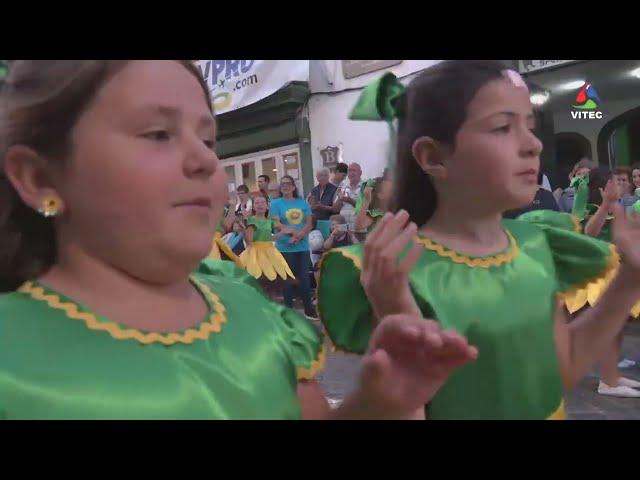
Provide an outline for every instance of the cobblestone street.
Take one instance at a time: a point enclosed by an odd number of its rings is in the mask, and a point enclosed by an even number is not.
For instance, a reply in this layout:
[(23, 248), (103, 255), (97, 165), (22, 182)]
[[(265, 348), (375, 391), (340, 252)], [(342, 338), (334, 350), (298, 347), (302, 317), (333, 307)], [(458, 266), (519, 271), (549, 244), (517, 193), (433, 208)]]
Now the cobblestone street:
[[(565, 396), (567, 412), (570, 419), (594, 420), (609, 420), (640, 419), (640, 398), (619, 398), (601, 395), (597, 393), (598, 377), (593, 373), (583, 380), (579, 386)], [(340, 402), (353, 387), (359, 367), (360, 356), (340, 353), (332, 353), (330, 347), (325, 369), (317, 376), (331, 403), (335, 405)], [(634, 323), (626, 327), (623, 348), (624, 357), (636, 360), (640, 360), (640, 324)], [(640, 364), (621, 371), (623, 375), (636, 380), (640, 380)]]

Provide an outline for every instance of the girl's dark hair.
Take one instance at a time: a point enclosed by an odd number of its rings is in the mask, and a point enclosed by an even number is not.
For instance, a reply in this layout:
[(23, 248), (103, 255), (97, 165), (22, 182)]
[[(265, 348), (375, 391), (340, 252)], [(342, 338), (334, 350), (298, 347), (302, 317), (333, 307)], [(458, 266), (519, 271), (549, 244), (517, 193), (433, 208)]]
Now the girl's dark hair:
[[(63, 166), (73, 149), (72, 132), (80, 116), (89, 106), (99, 90), (114, 75), (131, 61), (123, 60), (17, 60), (12, 62), (10, 70), (0, 91), (0, 292), (14, 290), (25, 281), (36, 278), (48, 270), (56, 261), (56, 240), (53, 222), (41, 216), (24, 203), (5, 174), (4, 158), (13, 145), (25, 145), (36, 151), (52, 165)], [(212, 105), (208, 87), (196, 66), (190, 61), (178, 61), (198, 79), (210, 109)]]
[[(294, 179), (289, 175), (285, 175), (281, 178), (280, 182), (285, 179), (289, 179), (293, 184), (294, 188), (293, 193), (293, 197), (296, 198), (300, 198), (296, 183)], [(284, 198), (281, 187), (279, 189), (281, 198)]]
[(489, 60), (452, 60), (442, 62), (428, 68), (411, 81), (404, 95), (399, 98), (396, 104), (399, 119), (398, 126), (397, 166), (395, 178), (396, 185), (392, 210), (406, 209), (412, 221), (421, 227), (433, 214), (437, 204), (437, 193), (428, 176), (420, 167), (413, 156), (412, 147), (417, 138), (427, 136), (455, 149), (455, 138), (467, 116), (467, 107), (481, 87), (493, 80), (503, 78), (503, 73), (507, 68), (502, 62)]
[(238, 186), (236, 190), (237, 190), (238, 193), (249, 193), (249, 188), (244, 184), (242, 184)]
[(612, 176), (610, 169), (606, 167), (599, 167), (592, 169), (589, 173), (589, 188), (588, 203), (598, 205), (602, 204), (602, 197), (600, 192), (600, 188), (604, 189), (608, 181)]

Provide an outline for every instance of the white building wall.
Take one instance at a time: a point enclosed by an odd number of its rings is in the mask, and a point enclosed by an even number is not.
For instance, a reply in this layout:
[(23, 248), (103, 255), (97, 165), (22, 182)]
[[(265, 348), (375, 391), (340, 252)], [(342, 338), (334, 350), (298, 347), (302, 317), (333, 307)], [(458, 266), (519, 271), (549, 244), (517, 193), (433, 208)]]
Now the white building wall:
[(308, 106), (308, 111), (311, 135), (311, 147), (314, 170), (322, 166), (320, 151), (328, 146), (341, 146), (343, 161), (348, 163), (356, 161), (360, 164), (363, 170), (363, 179), (381, 175), (386, 166), (389, 150), (389, 130), (386, 122), (349, 121), (348, 116), (364, 86), (387, 71), (391, 71), (406, 84), (419, 72), (441, 60), (406, 60), (396, 66), (347, 80), (343, 77), (341, 61), (329, 60), (319, 60), (310, 62), (310, 87), (312, 94)]

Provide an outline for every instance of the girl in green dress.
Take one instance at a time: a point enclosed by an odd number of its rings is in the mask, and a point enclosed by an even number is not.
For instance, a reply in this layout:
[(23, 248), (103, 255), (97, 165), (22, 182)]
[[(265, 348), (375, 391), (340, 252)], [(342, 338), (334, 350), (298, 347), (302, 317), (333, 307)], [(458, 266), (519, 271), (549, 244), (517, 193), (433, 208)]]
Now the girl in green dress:
[(613, 241), (625, 259), (609, 288), (596, 305), (568, 325), (560, 295), (617, 269), (618, 255), (609, 244), (575, 232), (572, 217), (556, 212), (534, 212), (521, 220), (502, 220), (502, 212), (529, 204), (536, 193), (542, 145), (533, 132), (535, 125), (528, 89), (521, 77), (498, 61), (445, 61), (423, 71), (405, 88), (390, 72), (365, 89), (352, 113), (352, 119), (399, 121), (394, 212), (386, 214), (364, 244), (331, 251), (322, 260), (319, 290), (319, 313), (328, 333), (338, 349), (363, 353), (378, 318), (400, 312), (420, 315), (443, 328), (456, 331), (478, 348), (478, 359), (452, 372), (443, 372), (435, 363), (427, 386), (434, 392), (426, 407), (428, 419), (531, 419), (564, 418), (563, 389), (573, 387), (590, 369), (621, 329), (633, 304), (640, 296), (640, 230), (634, 222), (618, 217)]
[(427, 370), (420, 367), (432, 355), (434, 341), (439, 348), (439, 361), (447, 370), (472, 359), (476, 352), (463, 339), (423, 325), (416, 317), (395, 316), (384, 319), (374, 334), (355, 389), (339, 408), (331, 412), (314, 378), (324, 359), (323, 341), (316, 328), (296, 312), (270, 302), (257, 288), (255, 280), (231, 262), (207, 260), (215, 225), (220, 221), (227, 194), (227, 178), (215, 153), (216, 123), (208, 88), (196, 67), (188, 61), (72, 61), (15, 61), (0, 94), (0, 293), (0, 417), (10, 419), (257, 419), (336, 418), (412, 418), (430, 393), (425, 383)]
[(255, 195), (253, 201), (254, 215), (247, 220), (246, 241), (250, 246), (239, 256), (248, 273), (257, 279), (263, 277), (272, 282), (276, 280), (278, 276), (283, 280), (295, 278), (285, 259), (275, 246), (273, 240), (273, 233), (276, 222), (268, 216), (268, 205), (267, 198), (262, 195)]

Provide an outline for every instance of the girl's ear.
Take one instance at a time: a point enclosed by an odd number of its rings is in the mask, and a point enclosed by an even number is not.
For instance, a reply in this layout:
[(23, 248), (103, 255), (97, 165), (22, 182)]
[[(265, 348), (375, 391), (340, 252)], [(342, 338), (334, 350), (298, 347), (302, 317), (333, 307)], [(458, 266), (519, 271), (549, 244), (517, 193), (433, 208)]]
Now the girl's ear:
[(36, 211), (42, 207), (43, 200), (49, 196), (61, 196), (53, 185), (51, 172), (49, 168), (46, 160), (31, 148), (23, 145), (14, 145), (7, 150), (4, 159), (4, 170), (7, 177), (24, 203)]
[(418, 164), (423, 171), (430, 176), (437, 179), (446, 179), (448, 174), (444, 161), (445, 156), (441, 144), (431, 137), (423, 136), (415, 140), (412, 146), (412, 152), (415, 159)]

